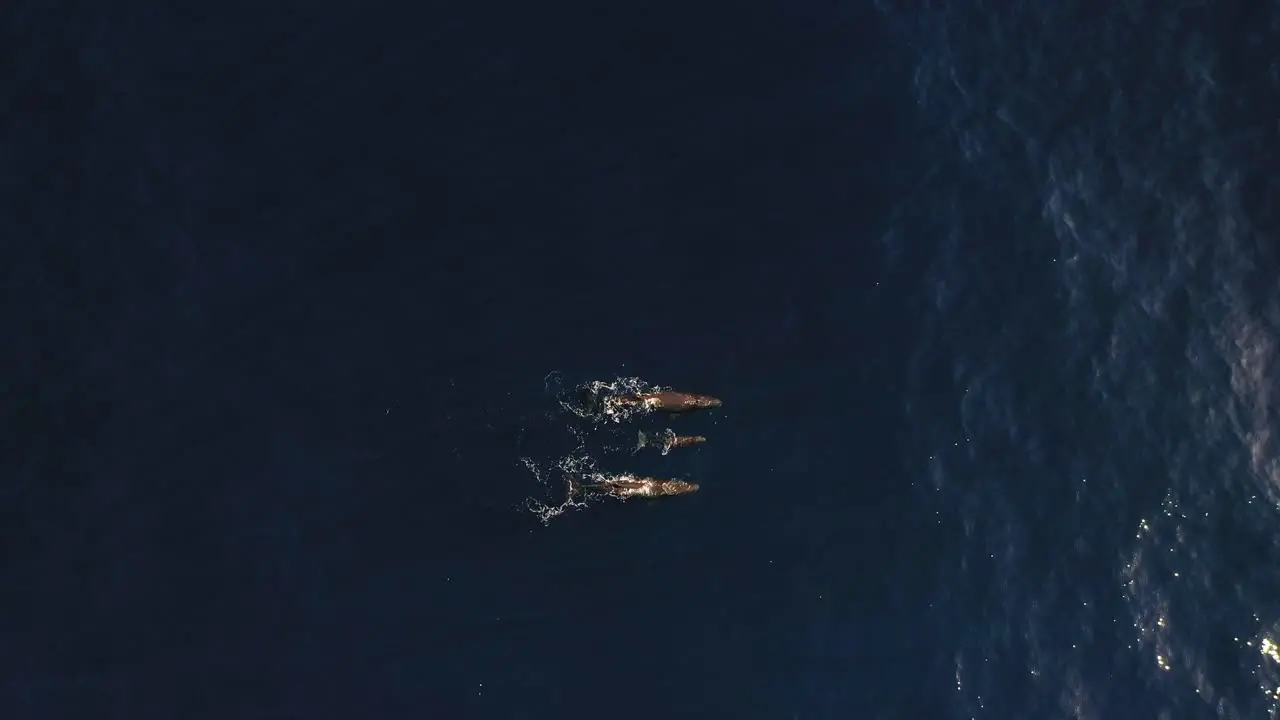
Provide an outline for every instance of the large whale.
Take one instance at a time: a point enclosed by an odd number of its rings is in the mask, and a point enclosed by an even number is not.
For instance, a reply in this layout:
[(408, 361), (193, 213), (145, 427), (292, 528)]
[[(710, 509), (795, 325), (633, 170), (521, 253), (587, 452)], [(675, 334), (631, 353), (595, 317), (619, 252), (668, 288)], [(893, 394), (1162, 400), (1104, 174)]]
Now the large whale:
[(667, 390), (661, 390), (641, 394), (612, 396), (606, 399), (606, 403), (611, 403), (619, 407), (635, 407), (647, 412), (659, 411), (673, 414), (677, 414), (718, 407), (722, 405), (722, 400), (711, 396)]
[(635, 497), (645, 497), (649, 498), (689, 494), (698, 491), (699, 484), (679, 480), (644, 477), (627, 474), (613, 475), (598, 474), (590, 476), (586, 481), (568, 479), (568, 492), (570, 499), (580, 493), (605, 495), (623, 500)]

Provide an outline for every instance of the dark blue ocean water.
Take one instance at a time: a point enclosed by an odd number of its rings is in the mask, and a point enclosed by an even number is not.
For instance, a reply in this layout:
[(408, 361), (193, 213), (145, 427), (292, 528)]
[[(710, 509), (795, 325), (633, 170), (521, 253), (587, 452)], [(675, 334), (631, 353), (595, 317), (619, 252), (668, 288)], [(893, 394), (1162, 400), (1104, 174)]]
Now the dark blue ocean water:
[[(594, 4), (10, 4), (0, 18), (0, 718), (1265, 718), (1280, 715), (1280, 465), (1273, 436), (1280, 302), (1276, 295), (1280, 10), (1244, 3), (835, 3), (617, 7)], [(559, 406), (556, 389), (629, 377), (724, 398), (724, 408), (685, 418), (595, 427)], [(558, 503), (561, 481), (547, 466), (585, 452), (600, 472), (677, 476), (701, 485), (694, 495), (573, 508), (543, 524), (528, 503)], [(706, 434), (706, 445), (665, 455), (628, 453), (635, 431)]]
[(1273, 437), (1277, 315), (1274, 171), (1280, 74), (1274, 7), (1233, 5), (1125, 3), (1099, 15), (1071, 6), (894, 14), (901, 31), (920, 51), (913, 84), (922, 111), (947, 127), (980, 198), (956, 189), (941, 170), (928, 221), (901, 225), (899, 243), (935, 228), (936, 253), (929, 276), (934, 328), (917, 349), (909, 411), (921, 451), (914, 476), (931, 478), (943, 521), (960, 523), (964, 539), (939, 570), (938, 615), (955, 671), (955, 707), (976, 717), (1271, 717), (1277, 712), (1276, 555), (1277, 467)]

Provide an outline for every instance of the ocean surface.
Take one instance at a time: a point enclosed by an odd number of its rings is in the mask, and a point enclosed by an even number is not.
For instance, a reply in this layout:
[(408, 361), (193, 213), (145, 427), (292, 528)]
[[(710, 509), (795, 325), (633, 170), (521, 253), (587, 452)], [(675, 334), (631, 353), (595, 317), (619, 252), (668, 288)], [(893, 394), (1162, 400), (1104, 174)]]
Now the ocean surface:
[[(619, 7), (591, 3), (15, 4), (0, 12), (0, 564), (0, 718), (62, 718), (1241, 718), (1280, 718), (1280, 451), (1272, 376), (1280, 371), (1280, 5), (1224, 2), (819, 2)], [(602, 415), (587, 389), (660, 386), (721, 397), (724, 407), (675, 418)], [(624, 474), (684, 479), (700, 486), (689, 496), (564, 503), (566, 484)], [(667, 428), (708, 442), (662, 454), (635, 442)]]
[(929, 235), (934, 255), (926, 284), (931, 322), (914, 355), (907, 405), (918, 447), (913, 476), (933, 487), (941, 523), (956, 525), (962, 539), (939, 565), (934, 623), (954, 667), (956, 714), (978, 717), (1275, 717), (1279, 695), (1275, 566), (1280, 472), (1274, 436), (1278, 322), (1275, 157), (1280, 66), (1275, 5), (1122, 3), (1103, 13), (1071, 3), (917, 13), (890, 11), (903, 37), (919, 51), (912, 87), (922, 112), (944, 127), (964, 159), (931, 181), (930, 211), (893, 229), (891, 246)]

